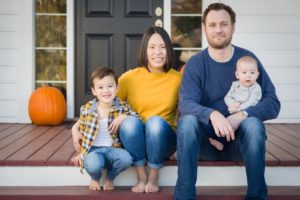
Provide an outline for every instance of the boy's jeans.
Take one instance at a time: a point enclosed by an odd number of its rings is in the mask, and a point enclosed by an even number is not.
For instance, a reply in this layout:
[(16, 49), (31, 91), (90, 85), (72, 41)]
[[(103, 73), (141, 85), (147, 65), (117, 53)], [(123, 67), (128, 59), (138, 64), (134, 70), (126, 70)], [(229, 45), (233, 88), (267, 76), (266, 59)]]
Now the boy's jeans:
[(167, 122), (162, 118), (157, 116), (153, 116), (144, 123), (137, 117), (129, 117), (123, 121), (120, 130), (120, 137), (125, 149), (131, 154), (133, 158), (133, 162), (134, 166), (144, 166), (146, 158), (148, 161), (148, 166), (157, 169), (163, 167), (164, 160), (170, 156), (175, 152), (176, 148), (176, 136), (175, 132)]
[(132, 165), (132, 158), (129, 153), (125, 150), (120, 148), (110, 147), (92, 147), (88, 154), (87, 155), (84, 160), (84, 163), (85, 169), (92, 179), (97, 181), (101, 179), (103, 169), (107, 169), (107, 176), (110, 180), (114, 180), (117, 175), (128, 168)]
[(197, 177), (197, 163), (199, 158), (207, 160), (244, 160), (246, 170), (248, 187), (247, 194), (245, 198), (247, 200), (254, 199), (258, 200), (259, 199), (263, 200), (267, 199), (267, 188), (264, 176), (265, 168), (265, 145), (266, 135), (263, 123), (258, 119), (253, 117), (249, 117), (241, 123), (236, 135), (236, 139), (226, 145), (223, 151), (218, 151), (209, 143), (208, 139), (214, 132), (212, 127), (199, 122), (195, 115), (185, 115), (180, 118), (178, 123), (177, 134), (178, 177), (175, 190), (174, 199), (177, 200), (192, 200), (196, 199), (196, 192), (195, 185)]

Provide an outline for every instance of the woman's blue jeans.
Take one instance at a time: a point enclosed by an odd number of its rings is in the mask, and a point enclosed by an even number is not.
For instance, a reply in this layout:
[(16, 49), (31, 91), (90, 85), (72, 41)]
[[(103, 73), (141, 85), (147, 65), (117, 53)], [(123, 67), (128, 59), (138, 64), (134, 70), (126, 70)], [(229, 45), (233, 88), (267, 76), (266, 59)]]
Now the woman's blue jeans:
[(120, 148), (110, 147), (92, 147), (91, 149), (85, 158), (84, 161), (85, 170), (86, 170), (93, 180), (97, 181), (101, 179), (103, 169), (107, 169), (107, 175), (110, 180), (114, 180), (117, 175), (128, 168), (132, 165), (132, 158), (129, 153), (125, 150)]
[(175, 152), (176, 148), (176, 136), (175, 132), (169, 124), (165, 120), (160, 117), (156, 116), (150, 117), (144, 124), (140, 119), (136, 117), (131, 116), (124, 120), (120, 128), (120, 133), (119, 131), (121, 141), (125, 149), (130, 153), (133, 158), (133, 166), (143, 166), (148, 159), (147, 167), (158, 169), (162, 167), (164, 160), (170, 156)]
[(211, 125), (206, 125), (198, 121), (197, 117), (192, 115), (185, 115), (179, 119), (177, 131), (177, 148), (178, 170), (178, 175), (174, 197), (175, 200), (192, 200), (196, 199), (196, 191), (195, 187), (197, 176), (197, 164), (199, 158), (207, 160), (232, 160), (234, 161), (243, 160), (245, 164), (248, 188), (245, 200), (255, 199), (256, 200), (266, 200), (268, 193), (264, 175), (265, 169), (265, 146), (266, 134), (264, 124), (258, 119), (253, 117), (249, 117), (241, 123), (236, 133), (236, 139), (227, 144), (223, 151), (219, 151), (210, 144), (208, 138), (215, 133)]

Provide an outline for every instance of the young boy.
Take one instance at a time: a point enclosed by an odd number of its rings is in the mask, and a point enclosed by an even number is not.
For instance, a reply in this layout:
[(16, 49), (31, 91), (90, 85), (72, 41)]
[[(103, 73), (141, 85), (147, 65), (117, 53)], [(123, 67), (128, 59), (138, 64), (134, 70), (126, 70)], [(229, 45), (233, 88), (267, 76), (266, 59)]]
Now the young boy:
[(93, 94), (96, 98), (81, 107), (79, 125), (79, 130), (83, 136), (80, 151), (80, 153), (71, 160), (75, 165), (86, 169), (91, 178), (91, 182), (89, 188), (92, 190), (101, 190), (100, 180), (103, 168), (107, 169), (107, 176), (103, 182), (103, 190), (114, 190), (113, 179), (120, 173), (132, 165), (132, 158), (126, 150), (122, 149), (118, 133), (118, 129), (125, 118), (129, 115), (137, 116), (137, 114), (123, 101), (116, 97), (118, 89), (118, 78), (112, 69), (105, 67), (94, 69), (91, 78), (91, 89)]
[[(256, 105), (260, 100), (262, 96), (262, 92), (260, 86), (256, 81), (259, 75), (259, 73), (257, 65), (257, 61), (253, 58), (249, 56), (244, 56), (237, 61), (237, 65), (235, 75), (238, 80), (233, 82), (229, 91), (225, 97), (224, 100), (228, 108), (229, 113), (232, 114), (240, 111), (244, 111), (247, 117), (247, 112), (245, 111), (248, 107)], [(222, 151), (226, 142), (224, 138), (221, 138), (217, 140), (210, 138), (210, 143), (214, 146), (219, 150)], [(237, 129), (237, 126), (232, 128)]]

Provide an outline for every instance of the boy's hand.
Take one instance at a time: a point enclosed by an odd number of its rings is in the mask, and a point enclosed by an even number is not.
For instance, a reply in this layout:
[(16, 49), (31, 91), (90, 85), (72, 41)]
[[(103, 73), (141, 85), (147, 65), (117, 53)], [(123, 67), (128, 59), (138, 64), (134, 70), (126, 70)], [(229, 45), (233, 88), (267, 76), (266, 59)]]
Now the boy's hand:
[(80, 142), (82, 138), (82, 135), (79, 130), (79, 120), (73, 125), (72, 130), (72, 135), (73, 145), (77, 153), (81, 152), (80, 151), (80, 147), (81, 148)]
[(71, 162), (76, 166), (81, 166), (82, 165), (82, 161), (80, 157), (81, 157), (81, 154), (79, 154), (77, 155), (71, 159)]
[(108, 128), (110, 132), (114, 133), (117, 132), (120, 126), (123, 121), (123, 120), (127, 118), (127, 115), (125, 114), (121, 114), (115, 118), (112, 122)]

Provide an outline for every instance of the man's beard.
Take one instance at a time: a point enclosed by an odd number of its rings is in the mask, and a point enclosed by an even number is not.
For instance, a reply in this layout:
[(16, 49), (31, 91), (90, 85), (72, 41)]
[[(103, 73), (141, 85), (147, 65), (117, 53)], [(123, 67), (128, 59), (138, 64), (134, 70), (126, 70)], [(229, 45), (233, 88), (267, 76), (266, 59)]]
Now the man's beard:
[(210, 40), (207, 36), (208, 40), (208, 43), (212, 48), (217, 49), (223, 49), (229, 45), (231, 44), (232, 36), (232, 34), (230, 37), (225, 39), (223, 42), (219, 43), (217, 43), (212, 40)]

